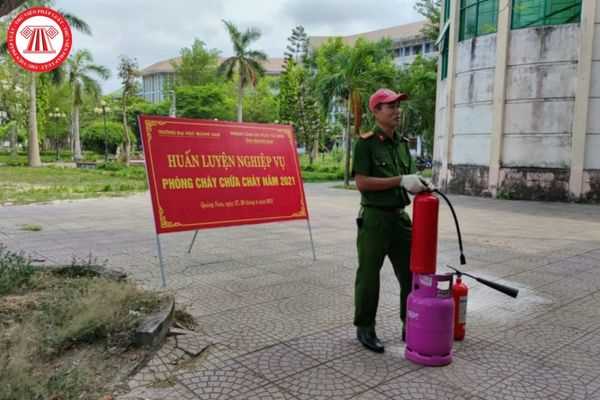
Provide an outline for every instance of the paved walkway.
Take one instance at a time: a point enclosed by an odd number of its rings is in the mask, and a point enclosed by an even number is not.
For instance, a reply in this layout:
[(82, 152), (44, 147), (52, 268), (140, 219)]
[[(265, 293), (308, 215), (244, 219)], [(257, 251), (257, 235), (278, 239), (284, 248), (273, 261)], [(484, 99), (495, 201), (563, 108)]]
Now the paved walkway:
[[(329, 184), (307, 184), (306, 189), (318, 259), (313, 263), (305, 221), (201, 231), (191, 255), (186, 254), (192, 232), (162, 236), (167, 265), (167, 282), (180, 304), (186, 304), (199, 323), (198, 334), (171, 337), (158, 355), (130, 381), (131, 392), (122, 399), (350, 399), (373, 400), (396, 399), (490, 399), (556, 400), (600, 399), (600, 206), (494, 200), (451, 196), (461, 220), (469, 271), (521, 288), (517, 301), (467, 279), (470, 289), (466, 341), (455, 344), (453, 364), (439, 368), (423, 368), (404, 360), (398, 313), (398, 286), (389, 265), (384, 266), (377, 328), (387, 347), (384, 355), (370, 353), (357, 344), (352, 324), (353, 302), (352, 296), (356, 260), (354, 220), (359, 199), (357, 192), (332, 189)], [(22, 249), (50, 263), (70, 262), (74, 254), (81, 258), (91, 254), (113, 268), (122, 269), (148, 287), (159, 287), (160, 281), (149, 198), (147, 194), (123, 198), (85, 200), (44, 205), (0, 207), (0, 240), (13, 250)], [(442, 205), (440, 218), (439, 271), (447, 263), (458, 264), (456, 238), (449, 210)], [(30, 232), (19, 229), (24, 224), (42, 224), (42, 232)]]

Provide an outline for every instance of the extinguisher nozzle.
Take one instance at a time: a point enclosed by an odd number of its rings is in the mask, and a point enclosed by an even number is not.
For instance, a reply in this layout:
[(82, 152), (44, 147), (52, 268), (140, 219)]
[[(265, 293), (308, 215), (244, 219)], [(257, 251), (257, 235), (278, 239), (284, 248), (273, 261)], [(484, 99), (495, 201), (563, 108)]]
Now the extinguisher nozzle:
[(464, 255), (464, 254), (461, 253), (460, 256), (460, 263), (461, 265), (465, 265), (466, 263), (466, 259)]

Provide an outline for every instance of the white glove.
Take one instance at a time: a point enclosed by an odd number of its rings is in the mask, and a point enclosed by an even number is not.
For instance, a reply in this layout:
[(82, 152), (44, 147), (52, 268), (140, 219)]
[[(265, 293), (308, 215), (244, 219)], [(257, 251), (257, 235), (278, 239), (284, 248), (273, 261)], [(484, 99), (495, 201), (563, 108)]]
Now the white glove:
[(400, 186), (405, 188), (408, 191), (412, 193), (418, 193), (423, 191), (432, 190), (432, 187), (430, 183), (421, 177), (417, 175), (403, 175), (401, 178)]

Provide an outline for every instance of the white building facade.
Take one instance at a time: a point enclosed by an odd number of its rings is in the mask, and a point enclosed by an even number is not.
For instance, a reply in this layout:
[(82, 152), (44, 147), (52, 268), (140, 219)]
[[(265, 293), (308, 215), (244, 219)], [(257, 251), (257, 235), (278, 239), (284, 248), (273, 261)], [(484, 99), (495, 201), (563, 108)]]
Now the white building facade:
[(310, 48), (315, 49), (319, 47), (329, 39), (339, 37), (348, 45), (354, 45), (357, 39), (362, 38), (371, 41), (376, 41), (384, 39), (389, 39), (393, 42), (394, 61), (397, 66), (405, 66), (411, 64), (419, 54), (425, 57), (437, 57), (437, 50), (433, 41), (425, 36), (422, 31), (426, 24), (425, 20), (384, 29), (368, 32), (345, 36), (313, 36), (309, 37)]
[(434, 151), (434, 183), (450, 192), (476, 195), (522, 199), (553, 200), (600, 201), (600, 5), (597, 0), (444, 0), (443, 27), (440, 38), (441, 56), (438, 78)]
[[(141, 73), (142, 77), (142, 91), (141, 96), (146, 100), (153, 103), (159, 103), (166, 99), (169, 99), (172, 94), (171, 90), (175, 77), (175, 66), (181, 62), (181, 59), (179, 57), (157, 62), (143, 69)], [(283, 70), (284, 58), (271, 58), (262, 64), (265, 69), (265, 75), (270, 76), (279, 76)], [(220, 58), (220, 63), (224, 60)]]

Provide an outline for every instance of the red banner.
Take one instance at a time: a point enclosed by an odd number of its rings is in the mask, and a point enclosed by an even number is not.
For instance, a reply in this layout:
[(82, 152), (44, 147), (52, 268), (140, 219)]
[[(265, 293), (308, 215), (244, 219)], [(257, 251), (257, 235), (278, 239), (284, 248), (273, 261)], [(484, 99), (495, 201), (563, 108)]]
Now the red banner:
[(308, 214), (300, 171), (293, 128), (285, 125), (254, 124), (149, 116), (139, 116), (139, 123), (143, 145), (157, 233), (164, 233), (215, 227), (273, 222), (308, 218)]

